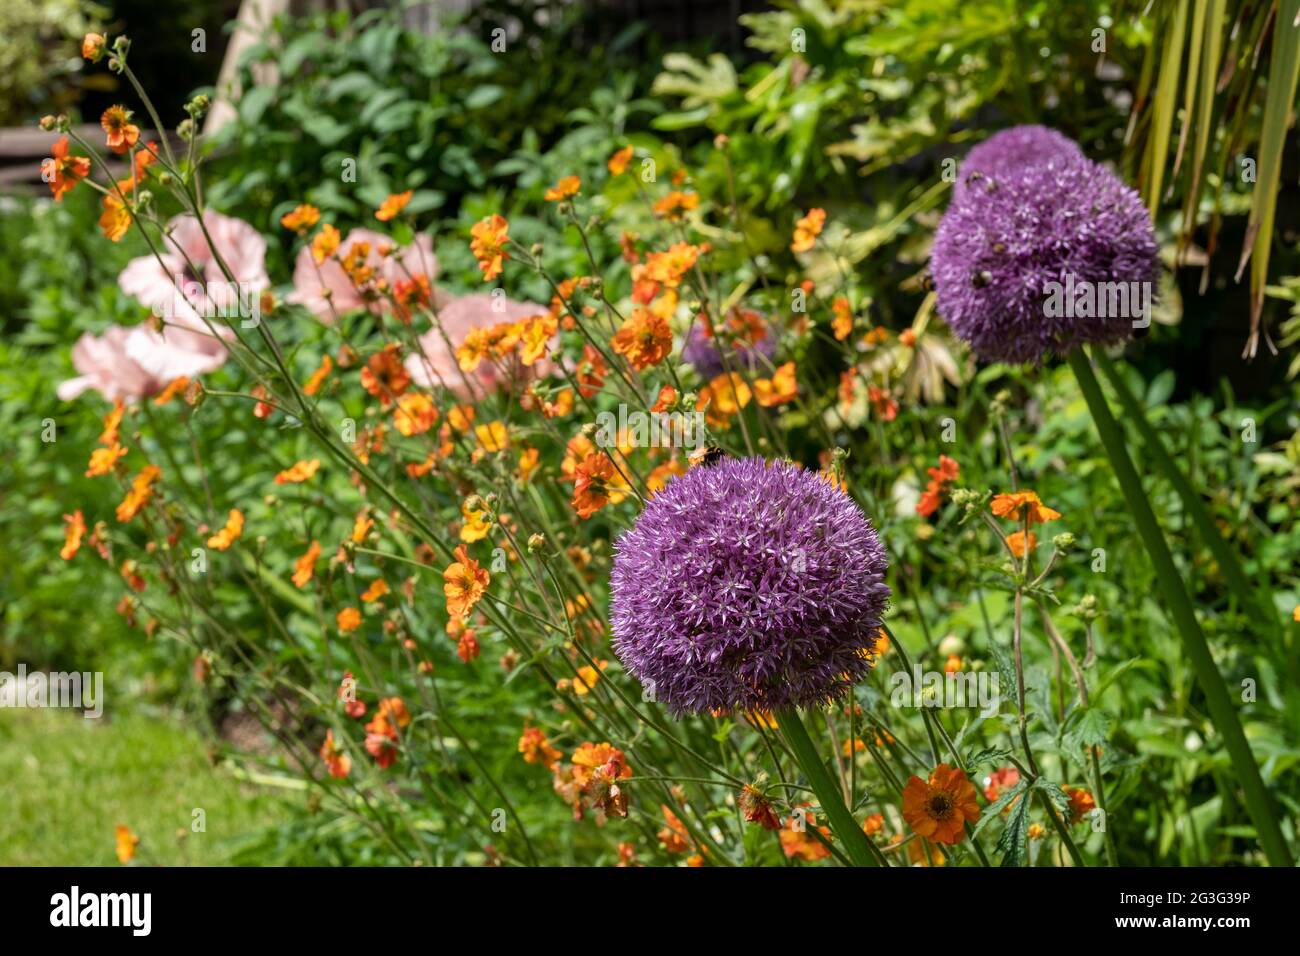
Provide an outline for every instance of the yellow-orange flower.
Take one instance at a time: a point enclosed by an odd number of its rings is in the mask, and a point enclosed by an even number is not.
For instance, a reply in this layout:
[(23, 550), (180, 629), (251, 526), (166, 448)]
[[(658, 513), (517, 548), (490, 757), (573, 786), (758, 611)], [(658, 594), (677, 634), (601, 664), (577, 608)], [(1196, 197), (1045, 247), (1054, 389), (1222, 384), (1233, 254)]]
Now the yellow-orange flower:
[(111, 410), (104, 416), (103, 421), (104, 429), (98, 440), (101, 445), (112, 445), (117, 443), (119, 439), (119, 428), (125, 412), (124, 400), (118, 399)]
[(571, 685), (574, 693), (579, 696), (585, 696), (591, 692), (599, 681), (601, 673), (608, 667), (608, 661), (602, 660), (596, 660), (596, 666), (586, 665), (578, 668)]
[(508, 434), (505, 424), (497, 419), (491, 422), (474, 427), (475, 436), (483, 450), (493, 452), (504, 450), (508, 445)]
[(244, 515), (237, 509), (230, 509), (228, 519), (224, 527), (218, 532), (207, 539), (207, 546), (216, 550), (225, 551), (241, 536), (244, 524)]
[(520, 357), (522, 364), (530, 367), (545, 356), (551, 339), (558, 332), (558, 323), (554, 316), (547, 314), (532, 317), (526, 321), (522, 339), (523, 345)]
[[(1026, 550), (1025, 533), (1023, 530), (1019, 530), (1007, 536), (1007, 544), (1011, 551), (1017, 559), (1023, 559)], [(1037, 544), (1037, 537), (1032, 531), (1028, 533), (1028, 550), (1033, 551)]]
[(311, 245), (311, 254), (314, 262), (318, 265), (322, 264), (336, 252), (341, 242), (341, 235), (335, 227), (326, 223), (313, 239)]
[(626, 497), (627, 483), (605, 452), (595, 452), (587, 455), (574, 469), (574, 495), (571, 503), (579, 517), (588, 519), (607, 504), (617, 504)]
[(483, 274), (484, 281), (491, 281), (501, 274), (504, 261), (509, 258), (504, 248), (508, 238), (509, 225), (507, 220), (497, 213), (482, 220), (471, 228), (471, 250)]
[(299, 461), (289, 468), (278, 473), (274, 480), (275, 484), (303, 483), (313, 477), (317, 472), (320, 466), (320, 459), (312, 459)]
[[(830, 849), (808, 831), (814, 829), (829, 843), (832, 837), (829, 828), (825, 826), (816, 826), (816, 818), (812, 812), (805, 809), (802, 814), (795, 814), (788, 818), (779, 834), (779, 839), (786, 858), (796, 857), (809, 862), (830, 857)], [(800, 806), (805, 808), (810, 805), (805, 803)]]
[(524, 762), (531, 764), (538, 764), (549, 770), (553, 769), (562, 757), (562, 752), (551, 745), (543, 731), (536, 727), (526, 727), (523, 732), (518, 742), (518, 752), (523, 755)]
[(518, 469), (518, 477), (521, 482), (528, 482), (540, 465), (540, 454), (538, 448), (526, 447), (520, 453)]
[(568, 199), (576, 195), (581, 187), (581, 182), (578, 176), (569, 175), (560, 179), (555, 186), (546, 190), (544, 197), (547, 201), (559, 202)]
[(363, 620), (358, 609), (353, 607), (346, 607), (337, 613), (336, 620), (339, 628), (342, 633), (349, 633), (357, 629)]
[(303, 386), (304, 395), (311, 396), (316, 395), (324, 381), (333, 368), (333, 361), (330, 356), (325, 355), (320, 364)]
[(1026, 520), (1031, 525), (1061, 518), (1061, 514), (1043, 504), (1036, 492), (1029, 490), (998, 494), (991, 500), (991, 509), (994, 515), (1019, 521)]
[(364, 510), (356, 516), (351, 536), (351, 541), (358, 544), (363, 543), (370, 530), (373, 526), (374, 522)]
[(114, 105), (105, 110), (101, 117), (100, 123), (107, 135), (107, 146), (115, 153), (120, 154), (124, 153), (138, 142), (140, 132), (139, 127), (130, 122), (132, 113), (121, 105)]
[(487, 537), (492, 527), (492, 521), (483, 505), (471, 507), (472, 499), (466, 499), (461, 508), (464, 521), (459, 536), (461, 542), (472, 543)]
[(383, 578), (376, 578), (370, 585), (361, 595), (361, 601), (371, 603), (377, 601), (388, 593), (390, 589)]
[(281, 217), (280, 222), (281, 226), (292, 231), (302, 234), (314, 227), (320, 220), (320, 210), (312, 204), (299, 204), (290, 212)]
[(70, 560), (79, 550), (86, 528), (83, 512), (79, 509), (72, 514), (63, 516), (65, 524), (65, 541), (60, 553), (61, 560)]
[(90, 477), (102, 476), (112, 473), (117, 461), (126, 455), (128, 449), (115, 442), (108, 447), (94, 449), (92, 453), (85, 476)]
[(945, 764), (940, 764), (931, 773), (928, 781), (914, 775), (909, 780), (902, 793), (904, 819), (917, 834), (936, 843), (955, 844), (965, 838), (965, 823), (976, 823), (980, 815), (975, 787), (962, 771)]
[(410, 393), (399, 398), (394, 413), (394, 424), (400, 434), (407, 437), (426, 432), (435, 424), (438, 418), (438, 411), (429, 395), (422, 393)]
[(321, 549), (318, 541), (313, 540), (307, 551), (295, 561), (295, 570), (292, 576), (292, 580), (296, 587), (302, 588), (314, 577), (315, 564), (320, 554)]
[(793, 252), (804, 252), (812, 249), (817, 238), (823, 230), (826, 218), (825, 209), (817, 208), (811, 208), (796, 224), (792, 243), (790, 247)]
[(655, 215), (673, 221), (680, 221), (686, 213), (698, 207), (699, 203), (699, 195), (695, 193), (687, 193), (674, 190), (654, 203), (652, 208)]
[(103, 235), (110, 241), (115, 243), (121, 240), (129, 229), (132, 219), (131, 213), (118, 197), (110, 193), (102, 196), (102, 210), (98, 225)]
[(81, 47), (81, 54), (84, 59), (96, 63), (103, 57), (107, 40), (103, 35), (93, 32), (89, 32), (84, 35)]
[(413, 191), (409, 190), (403, 192), (389, 195), (375, 213), (375, 218), (380, 221), (389, 221), (396, 217), (407, 205), (413, 197)]
[(155, 406), (161, 406), (165, 405), (171, 401), (178, 395), (182, 395), (189, 386), (190, 380), (187, 376), (178, 376), (170, 381), (164, 389), (154, 400)]
[(634, 368), (641, 370), (660, 363), (672, 351), (673, 337), (670, 327), (664, 319), (638, 307), (611, 338), (612, 349), (617, 353), (625, 356)]
[(634, 148), (630, 144), (616, 151), (607, 162), (607, 167), (610, 173), (614, 175), (620, 175), (625, 172), (634, 154)]
[(771, 407), (792, 402), (797, 396), (796, 366), (794, 362), (788, 362), (776, 368), (771, 379), (756, 379), (753, 384), (754, 397), (760, 406)]
[(456, 560), (443, 571), (444, 589), (449, 615), (454, 618), (464, 618), (484, 595), (490, 583), (490, 573), (469, 556), (464, 544), (457, 546), (454, 553)]
[(133, 480), (132, 485), (123, 501), (119, 504), (116, 510), (116, 517), (119, 522), (126, 522), (131, 520), (148, 502), (152, 497), (154, 484), (161, 474), (161, 469), (157, 466), (151, 464), (142, 469)]
[(832, 329), (834, 336), (837, 340), (844, 341), (853, 331), (853, 313), (848, 299), (844, 297), (837, 297), (832, 303), (832, 309), (834, 317), (832, 323)]
[(115, 850), (116, 856), (120, 863), (126, 864), (134, 857), (136, 849), (140, 842), (140, 838), (133, 833), (128, 826), (119, 824), (115, 830)]

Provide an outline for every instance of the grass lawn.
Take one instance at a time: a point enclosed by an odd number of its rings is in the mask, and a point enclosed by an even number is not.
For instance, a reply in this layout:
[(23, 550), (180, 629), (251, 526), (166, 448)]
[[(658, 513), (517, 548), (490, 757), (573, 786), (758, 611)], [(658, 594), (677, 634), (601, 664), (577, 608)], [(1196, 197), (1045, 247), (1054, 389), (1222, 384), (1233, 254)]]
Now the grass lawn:
[[(141, 839), (135, 862), (144, 865), (219, 865), (227, 862), (245, 837), (281, 821), (289, 814), (280, 796), (238, 781), (226, 770), (213, 767), (207, 759), (205, 743), (192, 730), (165, 716), (131, 713), (108, 719), (85, 719), (68, 711), (0, 709), (0, 865), (119, 865), (114, 854), (114, 826), (126, 823)], [(200, 807), (206, 814), (206, 832), (192, 832), (193, 811)]]

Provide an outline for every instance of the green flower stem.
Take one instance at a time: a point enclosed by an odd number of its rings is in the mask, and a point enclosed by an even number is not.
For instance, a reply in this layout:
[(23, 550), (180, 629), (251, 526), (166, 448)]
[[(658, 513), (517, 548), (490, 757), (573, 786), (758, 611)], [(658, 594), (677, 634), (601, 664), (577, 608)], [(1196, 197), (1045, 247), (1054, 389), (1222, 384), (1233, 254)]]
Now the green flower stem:
[(834, 833), (844, 851), (854, 866), (865, 867), (878, 865), (866, 835), (857, 823), (843, 799), (839, 785), (830, 773), (818, 753), (797, 710), (790, 708), (776, 714), (778, 726), (790, 749), (813, 789)]
[[(1216, 560), (1230, 589), (1243, 610), (1263, 615), (1262, 623), (1268, 624), (1275, 621), (1276, 612), (1271, 603), (1253, 589), (1239, 560), (1216, 526), (1199, 493), (1176, 463), (1147, 419), (1144, 411), (1108, 357), (1099, 351), (1093, 357), (1115, 393), (1128, 419), (1136, 429), (1147, 452), (1178, 494), (1202, 539)], [(1276, 635), (1277, 627), (1267, 627), (1268, 631)]]
[(1191, 603), (1126, 447), (1119, 427), (1103, 395), (1087, 356), (1079, 348), (1070, 353), (1067, 360), (1080, 386), (1138, 532), (1151, 559), (1159, 587), (1203, 691), (1212, 720), (1223, 739), (1265, 855), (1273, 866), (1291, 866), (1293, 862), (1273, 811), (1273, 805), (1247, 741), (1223, 679), (1214, 662)]

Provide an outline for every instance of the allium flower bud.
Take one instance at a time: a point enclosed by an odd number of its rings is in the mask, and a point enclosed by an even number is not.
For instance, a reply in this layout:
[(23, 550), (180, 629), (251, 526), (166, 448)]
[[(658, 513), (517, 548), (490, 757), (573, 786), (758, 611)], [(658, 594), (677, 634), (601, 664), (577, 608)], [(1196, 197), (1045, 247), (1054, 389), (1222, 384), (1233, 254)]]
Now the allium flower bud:
[(1151, 220), (1138, 194), (1108, 169), (1066, 149), (1050, 131), (1013, 130), (984, 144), (973, 175), (962, 168), (958, 190), (936, 233), (931, 255), (931, 272), (940, 314), (982, 360), (1014, 363), (1035, 362), (1050, 354), (1064, 355), (1082, 344), (1113, 344), (1129, 337), (1142, 310), (1149, 308), (1157, 272), (1157, 247)]
[(625, 667), (676, 714), (738, 708), (768, 710), (817, 705), (840, 697), (867, 672), (890, 593), (885, 580), (887, 557), (875, 531), (853, 500), (820, 476), (793, 463), (750, 458), (694, 468), (671, 481), (648, 502), (631, 530), (620, 536), (611, 577), (613, 647)]

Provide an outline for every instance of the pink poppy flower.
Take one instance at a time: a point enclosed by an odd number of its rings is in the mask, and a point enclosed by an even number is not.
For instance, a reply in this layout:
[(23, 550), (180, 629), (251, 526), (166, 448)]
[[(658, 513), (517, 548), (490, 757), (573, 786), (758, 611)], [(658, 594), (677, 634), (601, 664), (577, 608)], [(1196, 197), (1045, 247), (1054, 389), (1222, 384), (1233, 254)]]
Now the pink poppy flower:
[[(325, 322), (332, 323), (335, 315), (362, 308), (378, 309), (390, 305), (382, 296), (368, 302), (334, 257), (318, 265), (314, 260), (309, 246), (303, 246), (296, 259), (293, 278), (294, 290), (285, 298), (290, 303), (302, 305)], [(409, 247), (395, 247), (391, 238), (372, 230), (359, 228), (351, 230), (340, 244), (336, 257), (345, 259), (358, 242), (368, 245), (363, 264), (390, 289), (423, 275), (431, 285), (439, 273), (430, 237), (422, 232)], [(434, 302), (440, 308), (450, 298), (440, 290), (432, 289)], [(394, 247), (388, 256), (381, 255), (380, 249)]]
[(138, 398), (154, 394), (162, 390), (166, 382), (143, 368), (126, 355), (125, 343), (134, 330), (126, 327), (113, 325), (100, 336), (85, 332), (72, 348), (73, 365), (80, 375), (58, 385), (57, 394), (61, 400), (70, 401), (89, 389), (99, 390), (108, 401)]
[[(443, 386), (464, 400), (471, 397), (466, 378), (485, 391), (491, 391), (499, 387), (500, 372), (493, 363), (484, 360), (473, 373), (463, 373), (459, 367), (455, 352), (472, 329), (489, 327), (503, 322), (519, 320), (546, 313), (546, 307), (533, 303), (512, 301), (502, 295), (472, 294), (454, 300), (439, 309), (437, 315), (441, 330), (435, 326), (418, 338), (423, 351), (412, 351), (405, 359), (406, 369), (417, 384), (424, 387)], [(552, 369), (552, 364), (544, 359), (521, 371), (542, 377)]]

